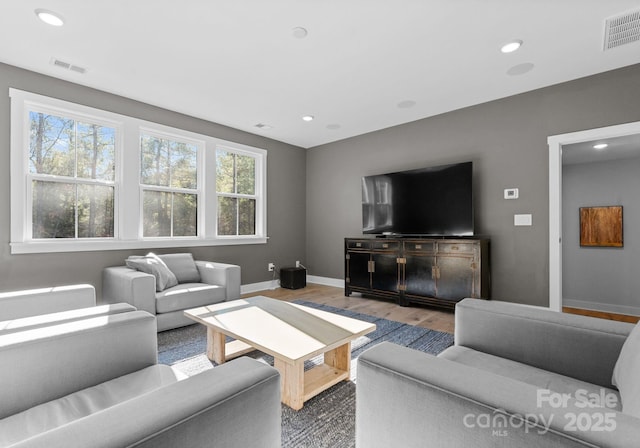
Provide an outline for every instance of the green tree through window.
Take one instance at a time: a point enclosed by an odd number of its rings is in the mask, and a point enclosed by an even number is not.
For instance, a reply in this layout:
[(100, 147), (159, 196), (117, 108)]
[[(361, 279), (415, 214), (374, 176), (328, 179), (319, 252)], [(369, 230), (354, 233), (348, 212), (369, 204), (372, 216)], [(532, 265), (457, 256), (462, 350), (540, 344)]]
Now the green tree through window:
[(217, 234), (223, 236), (256, 235), (256, 161), (255, 157), (218, 148), (216, 152), (216, 188), (218, 200)]
[(143, 187), (143, 237), (193, 237), (198, 235), (197, 224), (198, 197), (197, 162), (197, 145), (151, 135), (143, 134), (141, 138), (141, 164), (140, 181)]
[(115, 128), (93, 123), (80, 122), (72, 119), (30, 110), (29, 169), (32, 193), (32, 238), (37, 239), (64, 238), (114, 238)]

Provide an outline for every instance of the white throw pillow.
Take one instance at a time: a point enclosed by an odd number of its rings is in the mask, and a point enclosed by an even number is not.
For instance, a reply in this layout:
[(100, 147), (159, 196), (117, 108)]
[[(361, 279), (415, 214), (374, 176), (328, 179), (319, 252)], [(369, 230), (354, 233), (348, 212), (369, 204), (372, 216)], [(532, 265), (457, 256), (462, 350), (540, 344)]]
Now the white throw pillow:
[(640, 322), (634, 328), (623, 345), (622, 349), (613, 371), (612, 384), (616, 386), (620, 393), (622, 404), (622, 412), (640, 418)]
[(186, 283), (197, 283), (201, 282), (201, 277), (199, 271), (191, 253), (177, 253), (173, 254), (163, 254), (159, 256), (165, 264), (174, 274), (179, 284)]
[(150, 253), (145, 256), (130, 256), (126, 261), (126, 265), (131, 268), (135, 269), (139, 271), (154, 275), (156, 280), (156, 291), (159, 292), (167, 288), (178, 285), (177, 279), (173, 272), (169, 269), (162, 259), (153, 253)]

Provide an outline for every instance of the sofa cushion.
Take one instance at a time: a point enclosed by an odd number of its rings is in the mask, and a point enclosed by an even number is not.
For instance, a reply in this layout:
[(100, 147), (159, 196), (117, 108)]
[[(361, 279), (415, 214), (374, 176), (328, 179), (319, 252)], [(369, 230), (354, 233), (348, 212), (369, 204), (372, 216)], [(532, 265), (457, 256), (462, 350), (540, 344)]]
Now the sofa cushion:
[[(606, 405), (617, 411), (621, 410), (620, 394), (614, 390), (534, 367), (521, 363), (481, 352), (462, 346), (452, 346), (442, 352), (438, 356), (459, 363), (513, 379), (535, 386), (541, 390), (548, 390), (556, 393), (569, 394), (572, 398), (585, 400), (597, 405)], [(608, 403), (603, 403), (602, 396)]]
[(164, 254), (159, 256), (170, 270), (174, 273), (178, 283), (197, 283), (201, 282), (201, 278), (195, 262), (191, 253), (177, 253), (175, 254)]
[(136, 397), (186, 378), (184, 374), (166, 365), (158, 364), (86, 389), (71, 394), (56, 400), (42, 404), (0, 420), (0, 446), (6, 446), (69, 423)]
[(617, 362), (614, 368), (612, 382), (619, 389), (622, 401), (623, 408), (623, 412), (634, 416), (640, 418), (640, 322), (633, 329), (623, 345)]
[(156, 312), (160, 314), (208, 305), (224, 301), (226, 298), (226, 289), (221, 286), (202, 283), (187, 283), (178, 285), (156, 294)]
[(162, 291), (167, 288), (177, 285), (178, 281), (174, 273), (167, 266), (163, 260), (153, 253), (149, 253), (147, 256), (130, 256), (126, 261), (126, 265), (129, 267), (145, 273), (154, 275), (156, 280), (156, 291)]

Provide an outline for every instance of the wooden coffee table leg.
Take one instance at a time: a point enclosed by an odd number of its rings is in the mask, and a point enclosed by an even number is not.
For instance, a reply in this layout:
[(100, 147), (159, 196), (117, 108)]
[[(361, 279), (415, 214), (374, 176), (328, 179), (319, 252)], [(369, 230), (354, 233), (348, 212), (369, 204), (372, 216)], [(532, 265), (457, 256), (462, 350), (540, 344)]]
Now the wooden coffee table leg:
[(334, 349), (329, 351), (324, 354), (324, 360), (325, 364), (348, 373), (350, 372), (351, 356), (351, 351), (350, 342)]
[(280, 372), (281, 380), (281, 401), (288, 406), (295, 410), (302, 409), (304, 402), (304, 362), (299, 362), (291, 364), (276, 358), (274, 360), (274, 367)]
[(211, 327), (207, 327), (207, 357), (212, 361), (218, 364), (222, 364), (226, 361), (225, 346), (225, 335), (217, 331)]

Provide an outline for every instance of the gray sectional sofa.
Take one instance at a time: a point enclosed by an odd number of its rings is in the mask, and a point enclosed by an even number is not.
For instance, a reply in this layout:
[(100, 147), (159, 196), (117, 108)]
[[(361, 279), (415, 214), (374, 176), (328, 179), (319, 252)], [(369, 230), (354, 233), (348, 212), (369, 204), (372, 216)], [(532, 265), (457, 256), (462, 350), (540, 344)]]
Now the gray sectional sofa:
[(358, 447), (374, 448), (391, 446), (452, 448), (463, 447), (640, 447), (640, 327), (630, 324), (555, 312), (547, 309), (503, 302), (466, 299), (456, 305), (455, 344), (437, 357), (389, 343), (382, 343), (362, 353), (358, 359), (356, 397), (356, 442)]
[(65, 318), (63, 313), (57, 313), (61, 319), (39, 318), (39, 325), (0, 335), (0, 447), (30, 448), (35, 447), (49, 448), (196, 447), (219, 446), (229, 448), (275, 448), (280, 446), (281, 428), (280, 381), (278, 372), (274, 368), (249, 358), (241, 358), (188, 378), (170, 366), (157, 364), (157, 337), (155, 317), (144, 311), (119, 310), (117, 314), (100, 313), (86, 318)]

